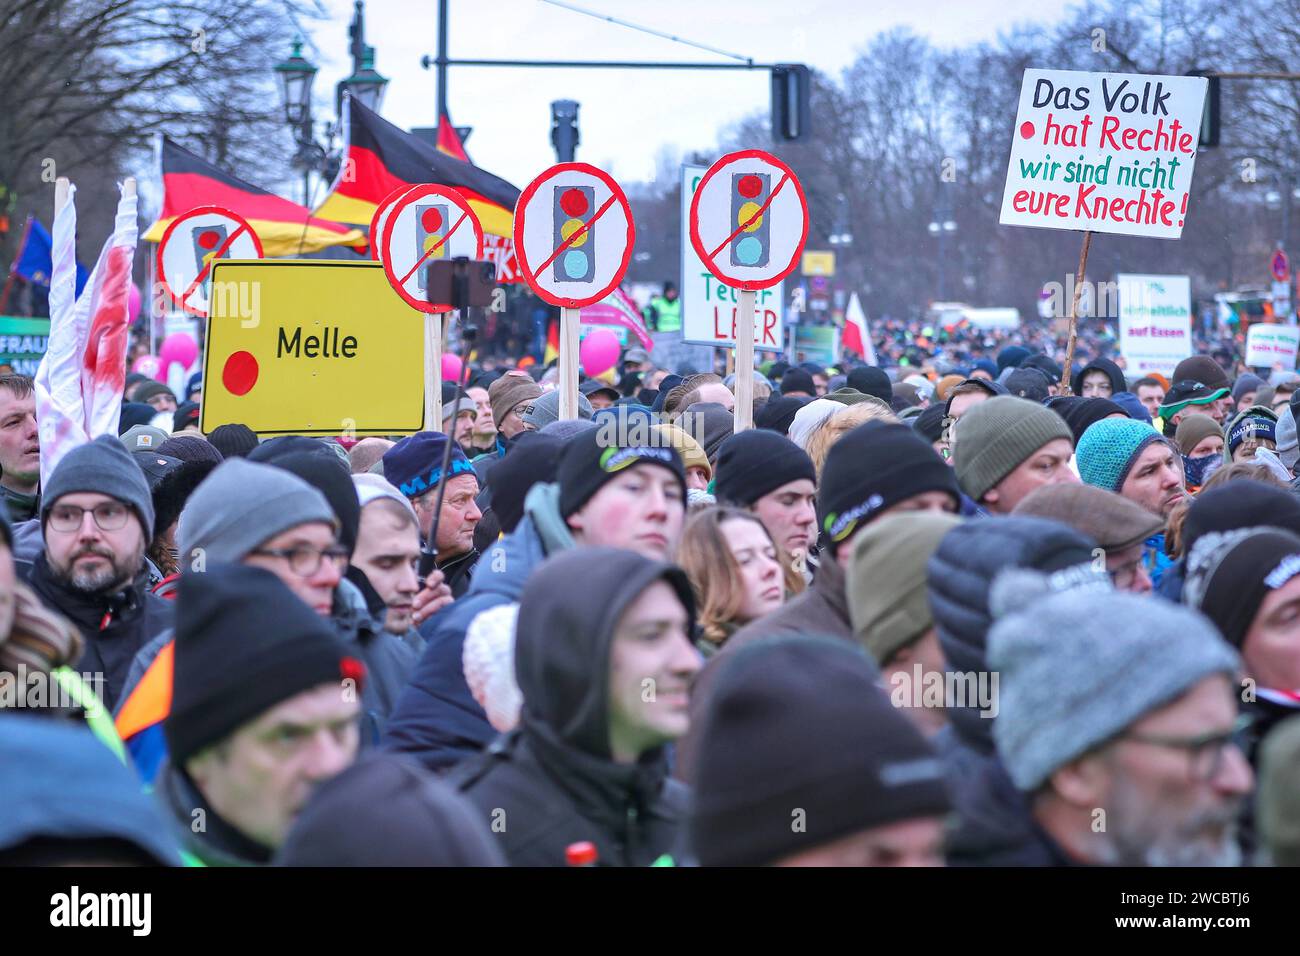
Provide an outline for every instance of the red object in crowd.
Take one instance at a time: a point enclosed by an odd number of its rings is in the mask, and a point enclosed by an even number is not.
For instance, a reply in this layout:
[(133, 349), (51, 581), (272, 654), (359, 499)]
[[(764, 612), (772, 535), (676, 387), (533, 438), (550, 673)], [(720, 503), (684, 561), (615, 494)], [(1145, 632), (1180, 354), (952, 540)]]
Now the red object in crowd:
[(576, 867), (595, 866), (598, 859), (598, 852), (594, 844), (589, 841), (580, 841), (569, 845), (565, 851), (566, 865)]

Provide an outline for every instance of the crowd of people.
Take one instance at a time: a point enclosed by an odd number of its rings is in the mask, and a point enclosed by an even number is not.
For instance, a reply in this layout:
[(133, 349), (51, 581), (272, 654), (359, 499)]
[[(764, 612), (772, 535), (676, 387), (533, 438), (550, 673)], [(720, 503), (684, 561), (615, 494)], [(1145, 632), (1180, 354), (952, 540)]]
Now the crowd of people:
[(0, 377), (0, 862), (11, 864), (547, 866), (1300, 865), (1300, 494), (1296, 372), (1256, 374), (1202, 353), (1185, 358), (1170, 376), (1131, 376), (1086, 340), (1068, 377), (1055, 350), (1005, 344), (992, 355), (941, 347), (881, 366), (767, 363), (754, 375), (754, 428), (734, 432), (734, 377), (657, 368), (653, 353), (628, 349), (616, 372), (581, 382), (577, 419), (561, 419), (556, 369), (472, 366), (467, 391), (444, 388), (442, 430), (387, 437), (264, 437), (236, 423), (200, 432), (201, 376), (178, 394), (159, 381), (128, 375), (118, 431), (70, 449), (43, 481), (39, 397), (23, 375)]

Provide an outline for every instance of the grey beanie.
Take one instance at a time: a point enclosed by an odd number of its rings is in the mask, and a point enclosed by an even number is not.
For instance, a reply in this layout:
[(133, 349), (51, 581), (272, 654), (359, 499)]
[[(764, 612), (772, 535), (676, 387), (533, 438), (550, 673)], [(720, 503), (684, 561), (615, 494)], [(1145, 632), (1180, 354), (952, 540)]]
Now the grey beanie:
[(291, 528), (309, 522), (337, 523), (334, 512), (321, 492), (287, 470), (237, 457), (223, 462), (200, 484), (188, 500), (179, 520), (177, 538), (181, 556), (189, 556), (201, 548), (206, 562), (239, 562), (262, 543)]
[(51, 507), (64, 495), (75, 493), (100, 493), (114, 498), (132, 507), (141, 521), (146, 542), (153, 539), (154, 511), (150, 489), (143, 471), (116, 436), (103, 435), (69, 451), (55, 468), (46, 487), (42, 491), (41, 520), (43, 532)]
[(1300, 457), (1300, 441), (1297, 434), (1297, 427), (1292, 407), (1288, 404), (1279, 415), (1275, 435), (1276, 451), (1283, 464), (1288, 468), (1294, 470)]
[(1207, 618), (1189, 609), (1162, 600), (1091, 586), (1053, 590), (1048, 576), (1020, 569), (1003, 572), (993, 583), (990, 602), (997, 619), (989, 635), (989, 667), (1000, 674), (999, 712), (992, 730), (998, 751), (1015, 785), (1023, 791), (1033, 792), (1061, 767), (1112, 738), (1146, 714), (1171, 702), (1206, 677), (1220, 673), (1233, 678), (1239, 658)]
[[(522, 421), (539, 430), (547, 425), (559, 420), (559, 410), (560, 394), (558, 390), (551, 390), (544, 393), (531, 401), (521, 416)], [(578, 394), (578, 414), (580, 419), (591, 419), (595, 411), (586, 396)]]
[(1054, 439), (1063, 439), (1073, 445), (1073, 435), (1069, 427), (1059, 415), (1047, 408), (1022, 398), (1007, 395), (993, 397), (970, 408), (952, 428), (952, 455), (956, 476), (963, 491), (976, 502), (1030, 456)]

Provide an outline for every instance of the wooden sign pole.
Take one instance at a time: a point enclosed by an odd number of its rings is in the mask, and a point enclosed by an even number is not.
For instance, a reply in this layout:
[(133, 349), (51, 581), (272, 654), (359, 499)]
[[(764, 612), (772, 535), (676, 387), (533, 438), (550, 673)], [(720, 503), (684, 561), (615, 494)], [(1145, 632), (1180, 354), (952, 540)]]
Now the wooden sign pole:
[(561, 307), (559, 370), (559, 381), (560, 395), (559, 420), (573, 420), (578, 418), (578, 379), (580, 308)]
[(1060, 395), (1071, 395), (1071, 379), (1077, 336), (1077, 328), (1078, 308), (1084, 280), (1092, 236), (1092, 231), (1085, 231), (1082, 244), (1078, 268), (1075, 279), (1075, 284), (1069, 320), (1068, 341), (1066, 360), (1064, 364), (1060, 386)]
[(739, 296), (739, 309), (735, 345), (736, 366), (733, 392), (735, 397), (734, 422), (734, 432), (738, 433), (753, 426), (754, 346), (754, 324), (756, 304), (756, 292), (752, 290), (741, 290)]

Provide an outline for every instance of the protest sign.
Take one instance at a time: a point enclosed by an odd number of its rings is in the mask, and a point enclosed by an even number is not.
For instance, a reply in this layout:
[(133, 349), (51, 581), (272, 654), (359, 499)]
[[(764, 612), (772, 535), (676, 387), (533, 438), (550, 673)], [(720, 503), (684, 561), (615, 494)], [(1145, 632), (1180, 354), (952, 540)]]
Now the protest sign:
[[(683, 164), (681, 200), (681, 280), (682, 338), (684, 342), (700, 345), (734, 347), (738, 308), (738, 290), (716, 278), (705, 266), (690, 242), (690, 208), (694, 193), (708, 167)], [(760, 292), (757, 296), (757, 312), (754, 323), (755, 349), (771, 351), (782, 351), (786, 340), (784, 328), (784, 281)]]
[(1181, 235), (1186, 215), (1207, 83), (1204, 77), (1157, 76), (1030, 69), (1024, 73), (1000, 218), (1001, 224), (1082, 230), (1175, 239)]
[(1255, 368), (1278, 369), (1288, 371), (1296, 369), (1297, 351), (1300, 346), (1300, 327), (1263, 323), (1254, 323), (1247, 331), (1245, 365)]
[(7, 316), (0, 316), (0, 364), (8, 364), (16, 373), (34, 377), (47, 347), (50, 325), (50, 319)]
[(379, 248), (385, 274), (398, 295), (413, 308), (426, 313), (444, 313), (452, 310), (452, 304), (429, 302), (429, 265), (434, 261), (462, 257), (478, 260), (482, 258), (483, 232), (477, 216), (460, 193), (449, 187), (432, 184), (416, 185), (397, 196), (388, 208), (377, 210), (376, 220), (382, 220)]
[(262, 242), (245, 219), (232, 211), (216, 206), (198, 206), (175, 218), (163, 233), (157, 251), (157, 276), (164, 289), (181, 308), (190, 314), (202, 317), (207, 315), (213, 263), (221, 259), (257, 259), (263, 256)]
[(1120, 350), (1129, 373), (1145, 376), (1155, 372), (1168, 377), (1180, 361), (1192, 354), (1190, 280), (1185, 276), (1118, 274), (1117, 279)]
[(207, 433), (220, 424), (243, 423), (259, 434), (371, 435), (410, 434), (424, 425), (422, 324), (392, 291), (381, 263), (327, 260), (278, 260), (274, 261), (220, 261), (214, 269), (210, 318), (207, 323), (201, 430)]

